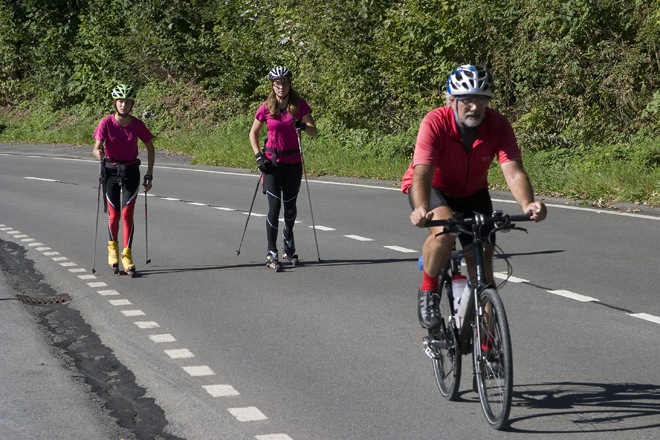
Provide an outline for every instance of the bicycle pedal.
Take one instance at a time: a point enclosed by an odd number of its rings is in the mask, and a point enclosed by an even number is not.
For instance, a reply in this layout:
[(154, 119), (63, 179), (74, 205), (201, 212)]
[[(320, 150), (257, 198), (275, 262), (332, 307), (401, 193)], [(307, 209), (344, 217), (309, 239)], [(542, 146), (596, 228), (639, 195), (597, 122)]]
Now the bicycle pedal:
[(448, 347), (445, 341), (431, 340), (427, 337), (424, 337), (423, 341), (424, 347), (424, 353), (432, 359), (438, 359), (442, 356), (438, 352), (438, 350), (445, 349), (445, 351)]

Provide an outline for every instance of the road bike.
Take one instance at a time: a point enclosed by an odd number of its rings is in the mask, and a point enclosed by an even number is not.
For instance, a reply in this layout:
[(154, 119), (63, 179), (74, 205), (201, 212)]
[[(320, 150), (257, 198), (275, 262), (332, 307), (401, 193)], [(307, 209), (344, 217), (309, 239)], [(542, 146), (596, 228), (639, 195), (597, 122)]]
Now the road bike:
[[(487, 282), (484, 250), (485, 240), (480, 233), (484, 226), (493, 225), (492, 235), (497, 231), (526, 230), (516, 226), (513, 222), (530, 221), (530, 215), (507, 215), (500, 211), (494, 211), (492, 216), (477, 214), (469, 218), (462, 218), (459, 214), (448, 220), (428, 220), (424, 226), (444, 226), (444, 233), (455, 235), (466, 233), (472, 236), (472, 247), (458, 251), (455, 245), (450, 258), (439, 277), (440, 324), (430, 329), (423, 341), (425, 353), (432, 359), (436, 382), (441, 395), (451, 401), (458, 400), (462, 356), (472, 352), (473, 364), (473, 390), (478, 393), (482, 408), (489, 425), (495, 429), (500, 430), (506, 427), (511, 405), (513, 382), (513, 364), (511, 342), (507, 318), (503, 303), (495, 287)], [(452, 277), (460, 273), (460, 261), (469, 255), (474, 257), (476, 268), (476, 277), (468, 281), (469, 291), (467, 307), (463, 318), (458, 318), (454, 306), (454, 297), (463, 293), (452, 291)]]

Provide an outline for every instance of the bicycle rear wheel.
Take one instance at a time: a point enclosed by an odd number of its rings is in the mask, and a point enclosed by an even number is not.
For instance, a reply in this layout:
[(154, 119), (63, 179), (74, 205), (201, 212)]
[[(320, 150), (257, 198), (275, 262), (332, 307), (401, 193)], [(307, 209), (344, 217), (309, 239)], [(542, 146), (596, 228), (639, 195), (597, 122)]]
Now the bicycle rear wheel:
[(504, 306), (496, 290), (489, 288), (482, 291), (479, 296), (480, 316), (477, 317), (477, 323), (481, 340), (478, 340), (477, 331), (474, 332), (473, 347), (473, 356), (477, 387), (483, 411), (489, 424), (495, 429), (499, 430), (504, 429), (508, 420), (511, 405), (513, 381), (513, 367), (510, 335)]
[(439, 342), (434, 351), (436, 355), (432, 360), (436, 382), (441, 395), (451, 401), (457, 400), (459, 390), (461, 375), (461, 355), (459, 352), (454, 330), (450, 323), (450, 318), (453, 314), (453, 307), (446, 289), (450, 289), (450, 281), (447, 279), (442, 282), (440, 294), (440, 303), (439, 307), (441, 316), (441, 324), (437, 329), (433, 329), (431, 332), (435, 340)]

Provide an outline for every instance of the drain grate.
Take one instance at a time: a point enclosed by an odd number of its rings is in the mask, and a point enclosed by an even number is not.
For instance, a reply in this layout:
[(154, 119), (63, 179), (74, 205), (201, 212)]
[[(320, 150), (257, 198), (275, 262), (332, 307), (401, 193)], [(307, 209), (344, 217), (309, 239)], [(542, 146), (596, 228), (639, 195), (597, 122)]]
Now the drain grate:
[(61, 294), (59, 295), (33, 297), (25, 295), (17, 295), (17, 299), (23, 303), (33, 305), (59, 304), (69, 302), (73, 299), (67, 294)]

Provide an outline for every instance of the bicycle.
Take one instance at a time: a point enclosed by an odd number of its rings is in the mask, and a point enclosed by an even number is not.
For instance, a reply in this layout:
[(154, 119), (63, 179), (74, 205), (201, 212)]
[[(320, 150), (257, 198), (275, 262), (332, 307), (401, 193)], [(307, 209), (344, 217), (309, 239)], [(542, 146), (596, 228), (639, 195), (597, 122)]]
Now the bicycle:
[[(441, 395), (450, 401), (457, 400), (460, 385), (462, 356), (472, 352), (473, 358), (473, 390), (478, 393), (482, 409), (490, 426), (498, 430), (504, 429), (507, 423), (511, 405), (513, 382), (513, 364), (510, 334), (505, 309), (496, 287), (487, 283), (484, 256), (484, 241), (479, 232), (484, 225), (495, 225), (491, 235), (497, 231), (527, 230), (516, 226), (513, 222), (530, 221), (530, 215), (506, 215), (499, 211), (494, 211), (492, 216), (477, 214), (470, 218), (455, 217), (447, 220), (428, 220), (424, 226), (445, 226), (443, 233), (455, 234), (466, 233), (472, 235), (472, 249), (468, 252), (454, 248), (448, 262), (439, 275), (440, 315), (440, 324), (428, 330), (429, 334), (423, 340), (425, 353), (432, 359), (436, 382)], [(460, 274), (460, 261), (470, 253), (475, 257), (476, 269), (476, 278), (471, 280), (467, 306), (459, 328), (454, 307), (454, 294), (461, 296), (462, 292), (453, 292), (451, 280), (454, 275)]]

